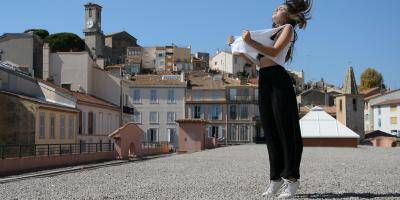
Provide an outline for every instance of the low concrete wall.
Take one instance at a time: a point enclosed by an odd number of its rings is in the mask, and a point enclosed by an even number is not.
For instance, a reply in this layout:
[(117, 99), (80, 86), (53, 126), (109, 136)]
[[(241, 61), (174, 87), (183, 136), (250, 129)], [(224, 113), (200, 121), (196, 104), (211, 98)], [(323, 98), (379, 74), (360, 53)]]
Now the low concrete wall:
[(356, 138), (303, 138), (303, 146), (308, 147), (350, 147), (357, 148), (358, 144), (358, 139)]
[(113, 151), (111, 152), (102, 152), (82, 154), (70, 155), (64, 155), (42, 156), (29, 157), (17, 158), (9, 158), (0, 160), (0, 176), (6, 176), (4, 175), (14, 174), (32, 171), (40, 169), (69, 166), (86, 163), (91, 163), (100, 161), (111, 160), (115, 160), (115, 152)]
[(165, 154), (169, 153), (169, 145), (163, 145), (165, 146), (154, 148), (142, 148), (141, 150), (142, 156), (154, 155)]

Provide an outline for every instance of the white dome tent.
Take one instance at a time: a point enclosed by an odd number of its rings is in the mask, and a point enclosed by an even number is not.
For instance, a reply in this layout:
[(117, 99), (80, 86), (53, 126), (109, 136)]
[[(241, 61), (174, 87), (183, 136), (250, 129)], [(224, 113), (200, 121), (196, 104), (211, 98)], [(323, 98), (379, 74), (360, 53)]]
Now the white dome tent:
[(323, 110), (323, 108), (316, 106), (311, 109), (305, 116), (300, 119), (300, 125), (303, 142), (304, 146), (319, 146), (342, 147), (357, 147), (360, 136), (356, 133), (338, 121)]

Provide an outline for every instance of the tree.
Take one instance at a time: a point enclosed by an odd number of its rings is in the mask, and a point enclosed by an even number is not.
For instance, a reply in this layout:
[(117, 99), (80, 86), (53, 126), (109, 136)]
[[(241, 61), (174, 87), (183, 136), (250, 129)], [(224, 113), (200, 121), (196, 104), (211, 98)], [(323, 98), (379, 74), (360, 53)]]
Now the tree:
[(49, 43), (52, 52), (71, 52), (69, 51), (75, 52), (84, 51), (85, 49), (85, 44), (84, 42), (80, 37), (75, 34), (71, 33), (64, 32), (62, 33), (58, 33), (50, 35), (45, 39), (45, 42)]
[(376, 70), (372, 68), (367, 68), (361, 75), (360, 79), (361, 79), (360, 89), (363, 90), (372, 89), (370, 88), (379, 87), (385, 88), (385, 86), (383, 83), (383, 77), (381, 73), (380, 73)]
[(29, 30), (25, 30), (24, 33), (32, 33), (38, 36), (42, 39), (44, 40), (48, 35), (49, 37), (49, 32), (47, 30), (43, 29), (27, 29)]

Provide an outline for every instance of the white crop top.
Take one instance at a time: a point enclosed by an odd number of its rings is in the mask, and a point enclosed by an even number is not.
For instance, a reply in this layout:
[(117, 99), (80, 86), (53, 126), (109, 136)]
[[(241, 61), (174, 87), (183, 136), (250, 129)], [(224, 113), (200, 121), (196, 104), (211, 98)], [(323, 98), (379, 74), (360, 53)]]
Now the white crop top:
[[(260, 62), (257, 58), (259, 54), (261, 54), (260, 52), (243, 41), (242, 36), (235, 36), (234, 41), (231, 45), (231, 50), (233, 54), (238, 53), (242, 53), (255, 63), (260, 66)], [(276, 28), (266, 29), (260, 30), (250, 31), (251, 38), (256, 41), (266, 46), (273, 46), (275, 42), (275, 41), (271, 39), (271, 36), (278, 32), (280, 29), (284, 28), (285, 24), (281, 26)], [(282, 66), (284, 66), (286, 57), (287, 54), (292, 42), (293, 42), (294, 34), (292, 34), (291, 42), (289, 42), (285, 48), (276, 56), (274, 57), (267, 55), (262, 54), (263, 56), (267, 57), (276, 63)]]

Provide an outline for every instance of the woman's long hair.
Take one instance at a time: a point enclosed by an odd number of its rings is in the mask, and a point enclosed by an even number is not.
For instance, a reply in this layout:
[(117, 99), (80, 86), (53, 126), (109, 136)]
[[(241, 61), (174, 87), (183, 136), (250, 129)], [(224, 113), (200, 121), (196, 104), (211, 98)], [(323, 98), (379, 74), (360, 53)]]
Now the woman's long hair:
[[(312, 18), (311, 17), (312, 0), (285, 0), (284, 5), (288, 6), (288, 15), (289, 13), (288, 19), (285, 24), (291, 24), (294, 28), (294, 37), (293, 42), (292, 42), (285, 59), (286, 62), (290, 60), (290, 62), (292, 61), (292, 57), (294, 48), (294, 45), (297, 40), (297, 34), (295, 29), (297, 26), (301, 29), (305, 29), (306, 25), (307, 27), (307, 21)], [(273, 22), (273, 28), (277, 27), (276, 26), (275, 22), (274, 24)]]

